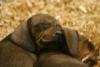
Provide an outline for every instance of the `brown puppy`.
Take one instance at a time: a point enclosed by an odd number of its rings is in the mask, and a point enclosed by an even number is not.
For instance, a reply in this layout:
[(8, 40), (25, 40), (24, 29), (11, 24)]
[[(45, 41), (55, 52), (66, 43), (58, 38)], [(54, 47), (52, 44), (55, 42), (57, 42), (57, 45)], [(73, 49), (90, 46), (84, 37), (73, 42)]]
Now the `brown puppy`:
[(72, 56), (72, 57), (76, 58), (81, 61), (86, 63), (91, 67), (95, 64), (96, 64), (97, 60), (97, 51), (94, 46), (87, 38), (82, 35), (80, 35), (77, 31), (66, 28), (63, 28), (63, 29), (65, 36), (67, 44), (67, 47), (64, 49), (68, 49), (64, 51), (67, 51), (69, 48), (69, 52)]
[[(61, 43), (57, 40), (62, 39), (58, 36), (61, 35), (61, 30), (60, 26), (57, 26), (57, 21), (52, 17), (46, 14), (38, 14), (36, 15), (35, 15), (28, 19), (27, 22), (24, 23), (17, 28), (13, 33), (8, 36), (3, 40), (0, 43), (0, 67), (34, 67), (35, 63), (37, 60), (36, 54), (38, 53), (38, 50), (41, 50), (39, 49), (45, 46), (43, 45), (48, 46), (46, 43), (52, 44), (51, 43), (53, 42), (54, 44), (57, 43)], [(54, 45), (54, 47), (57, 45), (58, 44)]]
[(87, 65), (81, 62), (76, 59), (66, 55), (62, 53), (50, 52), (52, 53), (48, 52), (50, 53), (45, 53), (40, 56), (38, 64), (39, 64), (38, 67), (89, 67)]

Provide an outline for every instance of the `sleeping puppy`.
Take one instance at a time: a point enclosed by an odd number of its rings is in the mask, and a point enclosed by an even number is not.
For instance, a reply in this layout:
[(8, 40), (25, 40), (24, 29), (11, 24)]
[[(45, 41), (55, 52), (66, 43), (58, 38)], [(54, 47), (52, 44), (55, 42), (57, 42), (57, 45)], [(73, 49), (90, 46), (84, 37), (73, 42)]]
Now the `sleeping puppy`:
[(89, 66), (81, 62), (76, 59), (62, 53), (50, 52), (52, 53), (49, 52), (47, 53), (41, 54), (40, 59), (39, 57), (38, 67), (87, 67)]
[[(47, 48), (45, 47), (48, 46), (50, 47), (53, 46), (52, 51), (53, 49), (57, 49), (62, 48), (60, 47), (62, 46), (57, 44), (60, 43), (59, 39), (63, 39), (62, 37), (61, 28), (57, 23), (58, 21), (53, 18), (53, 17), (46, 14), (37, 14), (35, 15), (30, 18), (24, 23), (19, 26), (13, 33), (9, 35), (4, 39), (0, 42), (0, 67), (35, 67), (35, 63), (37, 62), (37, 55), (38, 55), (40, 51), (38, 51), (42, 48), (49, 49)], [(48, 43), (50, 44), (47, 44)]]
[(71, 56), (89, 65), (89, 67), (93, 67), (97, 62), (98, 51), (96, 50), (94, 46), (87, 38), (82, 35), (80, 35), (77, 31), (66, 28), (63, 28), (63, 30), (65, 35), (66, 43), (67, 41), (67, 46), (65, 47), (65, 51), (68, 51), (69, 49), (70, 56)]

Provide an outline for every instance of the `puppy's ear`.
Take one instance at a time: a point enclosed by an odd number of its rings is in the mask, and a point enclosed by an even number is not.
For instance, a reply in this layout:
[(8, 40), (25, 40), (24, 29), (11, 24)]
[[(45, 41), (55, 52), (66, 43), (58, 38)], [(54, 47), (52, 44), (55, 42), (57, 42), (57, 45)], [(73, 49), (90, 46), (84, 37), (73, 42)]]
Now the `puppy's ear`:
[(34, 40), (31, 39), (30, 34), (33, 34), (31, 33), (30, 33), (28, 28), (27, 23), (31, 21), (28, 21), (23, 23), (18, 27), (17, 28), (14, 32), (13, 34), (12, 32), (11, 38), (17, 45), (30, 51), (35, 51), (35, 45)]
[(79, 41), (78, 32), (77, 31), (66, 28), (63, 29), (65, 37), (67, 44), (68, 49), (70, 53), (74, 56), (78, 56), (79, 54)]

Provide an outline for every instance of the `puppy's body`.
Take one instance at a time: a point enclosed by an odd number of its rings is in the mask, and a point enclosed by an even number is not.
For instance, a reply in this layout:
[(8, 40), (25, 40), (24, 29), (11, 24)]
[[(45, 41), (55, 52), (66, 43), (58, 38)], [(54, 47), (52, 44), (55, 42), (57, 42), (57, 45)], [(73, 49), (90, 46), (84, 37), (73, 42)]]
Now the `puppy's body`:
[(38, 64), (39, 64), (38, 67), (89, 67), (87, 65), (71, 57), (61, 53), (51, 52), (52, 53), (48, 52), (50, 53), (45, 53), (40, 55), (39, 61)]

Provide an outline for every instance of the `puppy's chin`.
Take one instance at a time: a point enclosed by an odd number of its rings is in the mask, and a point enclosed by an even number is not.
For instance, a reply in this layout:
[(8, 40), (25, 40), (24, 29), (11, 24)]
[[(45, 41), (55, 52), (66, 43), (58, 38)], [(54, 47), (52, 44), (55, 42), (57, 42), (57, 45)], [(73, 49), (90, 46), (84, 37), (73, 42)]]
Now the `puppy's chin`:
[(60, 50), (66, 48), (64, 47), (66, 44), (64, 41), (63, 37), (57, 39), (56, 38), (51, 40), (47, 40), (43, 39), (37, 42), (39, 42), (39, 48), (42, 52), (42, 50), (45, 51), (46, 50), (47, 51)]

